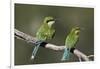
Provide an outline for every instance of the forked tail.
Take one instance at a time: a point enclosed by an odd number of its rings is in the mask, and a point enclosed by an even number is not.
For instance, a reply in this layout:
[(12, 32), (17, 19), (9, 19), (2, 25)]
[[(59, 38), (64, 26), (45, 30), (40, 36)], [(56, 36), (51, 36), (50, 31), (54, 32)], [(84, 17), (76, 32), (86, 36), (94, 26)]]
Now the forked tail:
[(64, 61), (69, 60), (70, 54), (70, 50), (66, 48), (65, 47), (64, 51), (61, 61)]
[(38, 50), (40, 45), (39, 45), (35, 46), (35, 47), (32, 53), (31, 59), (34, 59)]

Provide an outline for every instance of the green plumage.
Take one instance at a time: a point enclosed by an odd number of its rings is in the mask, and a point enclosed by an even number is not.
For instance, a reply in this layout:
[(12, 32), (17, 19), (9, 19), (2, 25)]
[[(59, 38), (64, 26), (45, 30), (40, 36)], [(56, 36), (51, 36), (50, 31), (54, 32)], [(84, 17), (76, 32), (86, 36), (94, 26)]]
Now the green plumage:
[(70, 49), (75, 47), (79, 39), (79, 35), (80, 29), (79, 27), (76, 27), (72, 28), (72, 29), (69, 34), (68, 34), (66, 38), (65, 43), (66, 48), (65, 48), (63, 56), (61, 60), (64, 61), (69, 59), (70, 53)]
[[(52, 39), (55, 33), (55, 31), (52, 26), (55, 22), (54, 18), (49, 16), (50, 17), (45, 17), (45, 18), (42, 25), (39, 29), (36, 34), (36, 38), (40, 41), (44, 41)], [(35, 47), (33, 51), (31, 59), (35, 59), (34, 58), (37, 52), (40, 45), (40, 44), (36, 46)]]
[(76, 44), (79, 39), (79, 35), (80, 29), (79, 27), (74, 27), (76, 28), (72, 28), (72, 29), (66, 38), (65, 42), (65, 46), (70, 49), (71, 48), (75, 47)]
[(47, 24), (49, 23), (44, 23), (39, 29), (37, 33), (36, 34), (37, 39), (39, 40), (43, 40), (44, 41), (50, 39), (52, 39), (54, 34), (55, 34), (55, 30), (51, 27)]

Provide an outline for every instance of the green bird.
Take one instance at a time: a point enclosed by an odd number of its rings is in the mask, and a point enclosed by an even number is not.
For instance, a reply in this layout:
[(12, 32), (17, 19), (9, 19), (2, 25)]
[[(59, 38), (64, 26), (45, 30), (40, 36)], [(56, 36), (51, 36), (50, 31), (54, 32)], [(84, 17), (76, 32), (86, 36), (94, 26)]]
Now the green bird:
[[(55, 19), (53, 17), (49, 16), (47, 17), (45, 17), (45, 18), (42, 25), (39, 29), (36, 34), (36, 38), (40, 41), (43, 41), (50, 40), (54, 37), (55, 31), (54, 27), (53, 29), (53, 24), (55, 23)], [(39, 45), (35, 46), (35, 47), (33, 51), (31, 59), (35, 59), (34, 58), (40, 45)]]
[(72, 48), (76, 48), (75, 47), (79, 39), (80, 28), (79, 27), (76, 27), (72, 28), (72, 29), (69, 34), (68, 34), (66, 38), (65, 43), (66, 48), (64, 50), (63, 56), (61, 60), (62, 61), (69, 60), (70, 52), (71, 47)]

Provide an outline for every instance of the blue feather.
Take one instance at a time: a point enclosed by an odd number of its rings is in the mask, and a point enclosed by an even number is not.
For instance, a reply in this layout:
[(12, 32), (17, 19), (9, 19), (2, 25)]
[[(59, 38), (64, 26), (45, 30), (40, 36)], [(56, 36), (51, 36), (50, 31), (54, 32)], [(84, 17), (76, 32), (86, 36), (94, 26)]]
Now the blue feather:
[(63, 56), (61, 60), (62, 61), (64, 61), (69, 60), (70, 52), (66, 47), (64, 50)]
[(35, 47), (32, 53), (31, 59), (34, 59), (39, 48), (40, 44), (36, 46)]

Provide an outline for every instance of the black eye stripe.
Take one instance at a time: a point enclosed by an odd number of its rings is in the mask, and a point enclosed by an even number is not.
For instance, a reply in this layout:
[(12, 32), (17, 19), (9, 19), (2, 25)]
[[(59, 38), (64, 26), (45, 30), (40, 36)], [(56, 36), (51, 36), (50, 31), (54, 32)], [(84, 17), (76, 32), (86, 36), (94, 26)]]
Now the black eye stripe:
[(76, 28), (76, 30), (80, 30), (80, 28)]
[(56, 21), (53, 19), (49, 20), (47, 20), (47, 23), (51, 21)]

